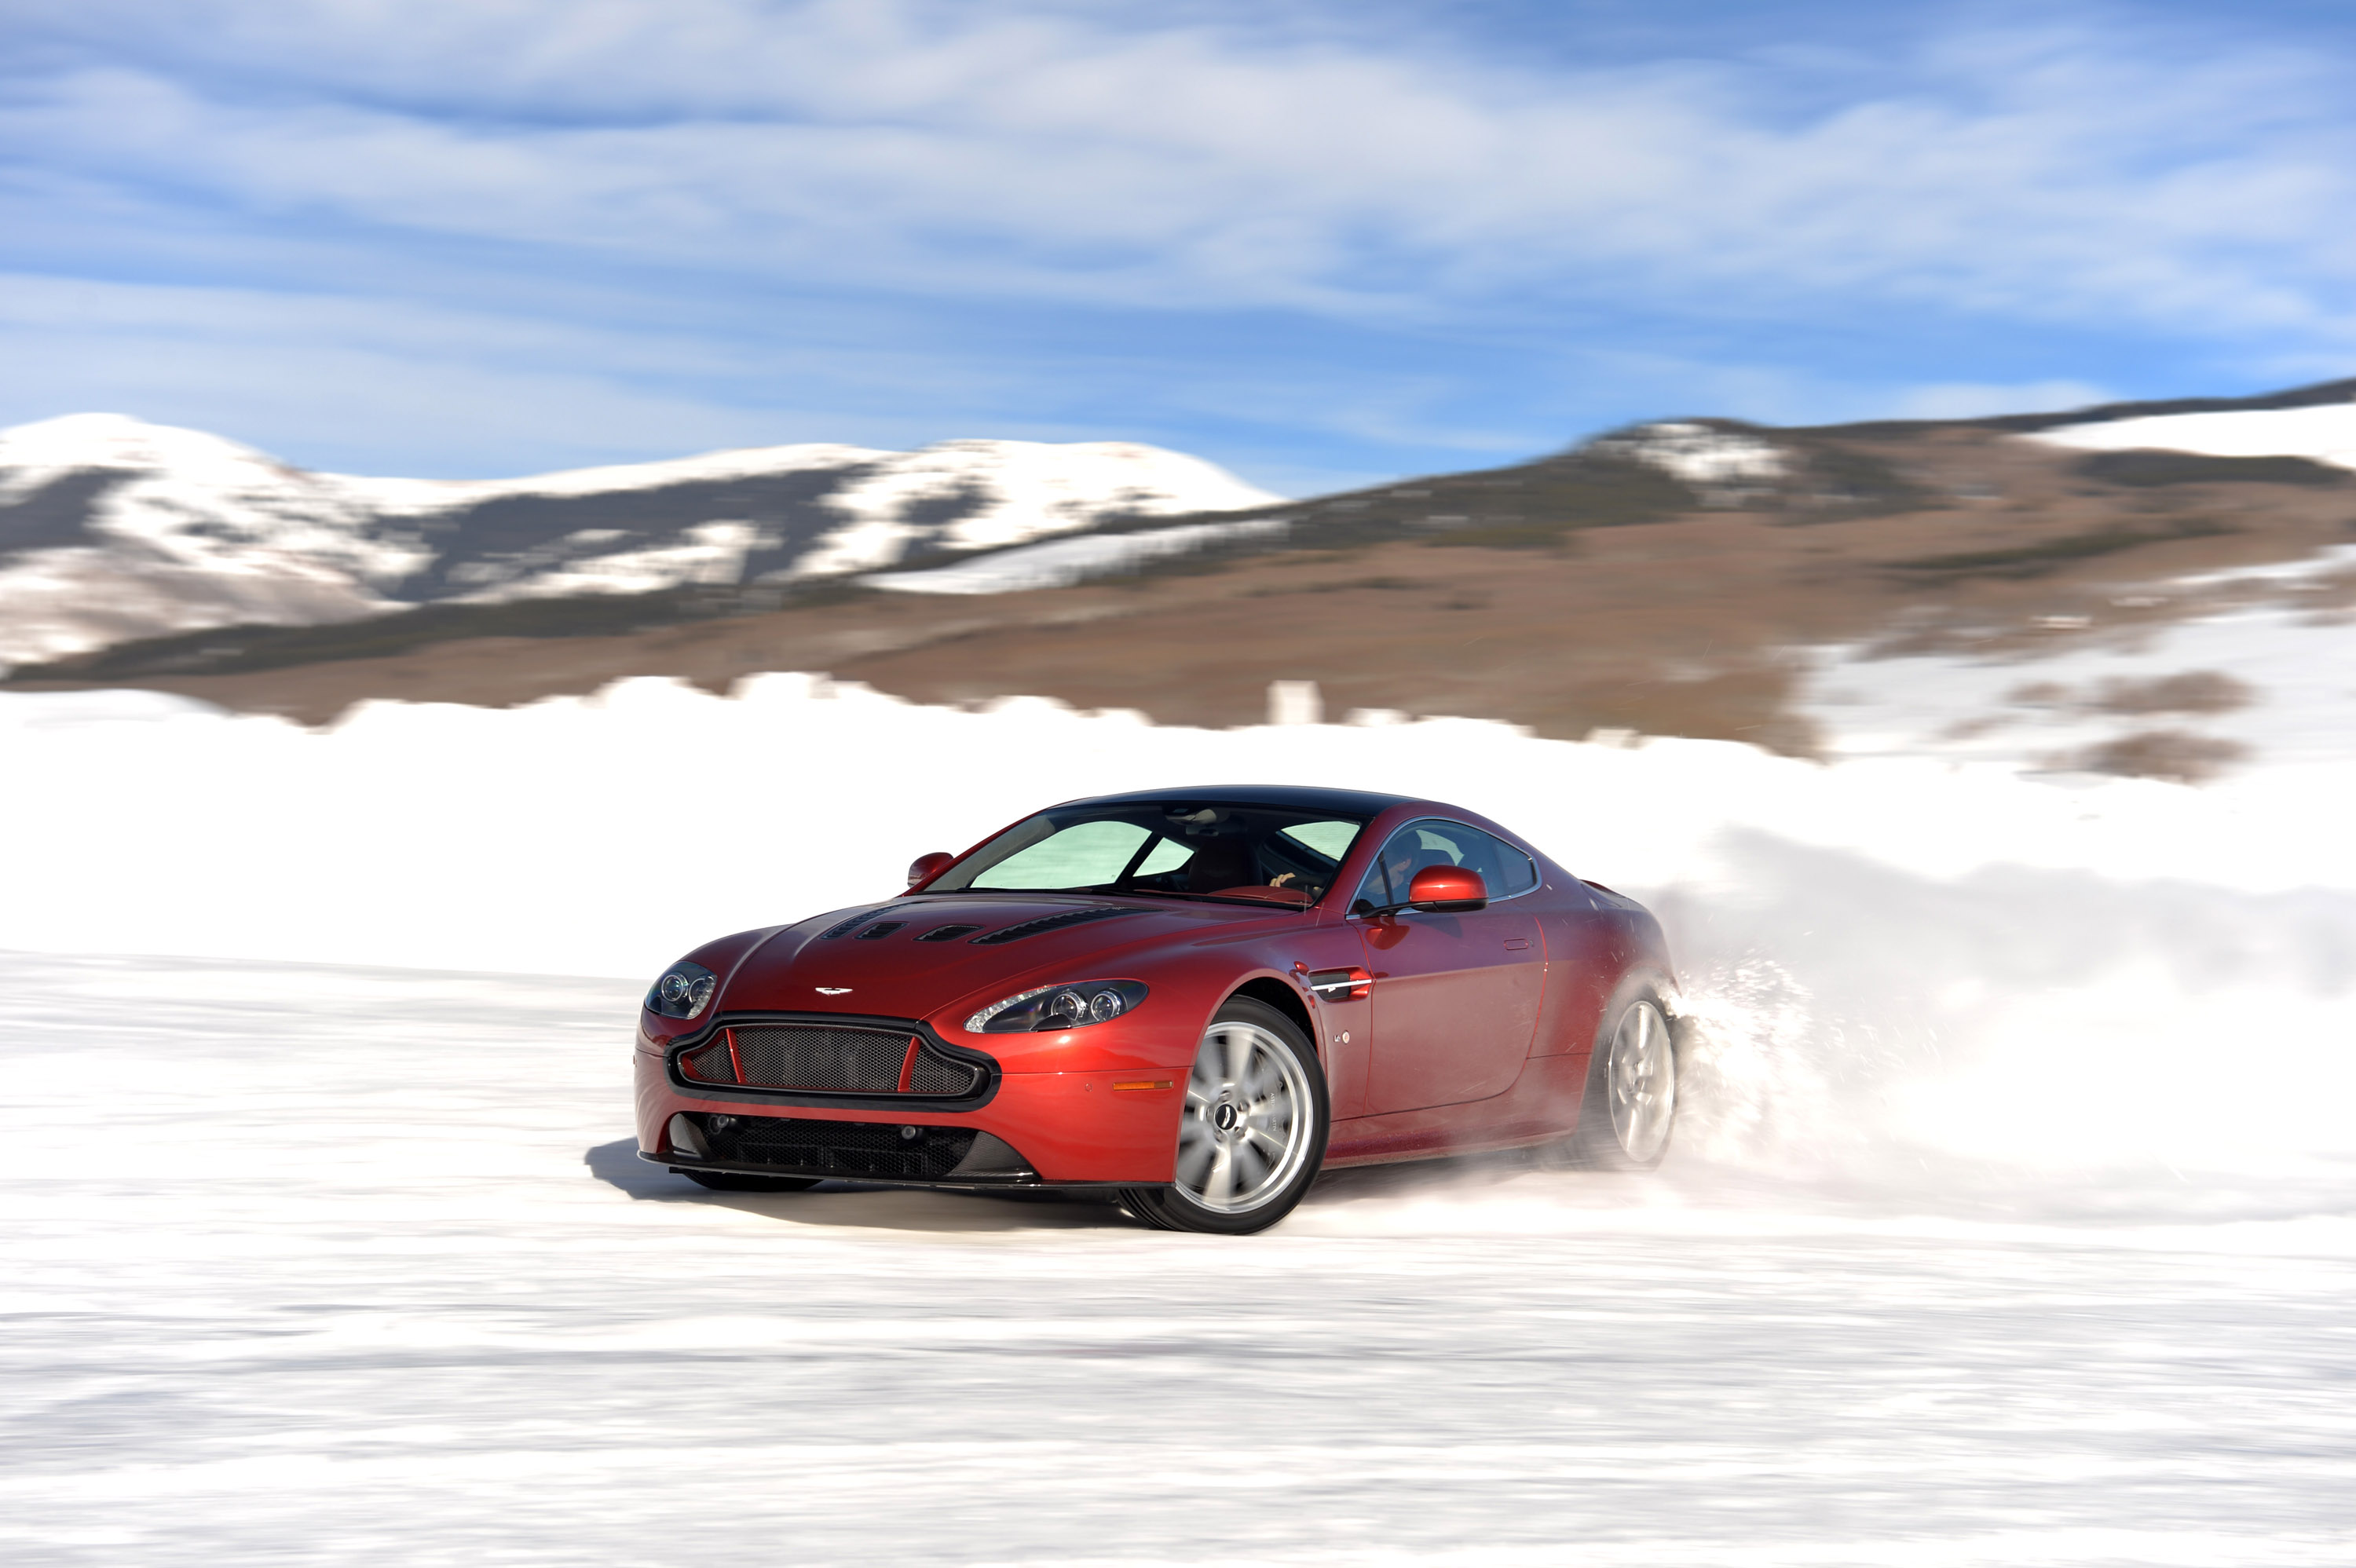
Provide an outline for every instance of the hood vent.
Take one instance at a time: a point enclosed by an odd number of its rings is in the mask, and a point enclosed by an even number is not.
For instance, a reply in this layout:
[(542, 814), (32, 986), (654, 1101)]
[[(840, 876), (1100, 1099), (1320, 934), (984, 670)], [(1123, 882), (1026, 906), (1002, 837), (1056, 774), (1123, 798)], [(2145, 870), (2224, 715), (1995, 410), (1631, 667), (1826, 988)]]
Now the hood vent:
[(860, 932), (857, 940), (880, 940), (903, 928), (907, 923), (904, 921), (884, 921), (873, 924)]
[(888, 906), (863, 910), (856, 912), (821, 932), (812, 940), (824, 940), (841, 937), (864, 923), (882, 915), (897, 912), (895, 908)]
[(972, 939), (974, 944), (996, 944), (1012, 942), (1034, 935), (1108, 918), (1142, 912), (1137, 910), (1122, 908), (1097, 908), (1073, 911), (1030, 920)]
[(980, 924), (959, 923), (937, 927), (920, 935), (914, 940), (926, 943), (950, 941), (983, 929)]

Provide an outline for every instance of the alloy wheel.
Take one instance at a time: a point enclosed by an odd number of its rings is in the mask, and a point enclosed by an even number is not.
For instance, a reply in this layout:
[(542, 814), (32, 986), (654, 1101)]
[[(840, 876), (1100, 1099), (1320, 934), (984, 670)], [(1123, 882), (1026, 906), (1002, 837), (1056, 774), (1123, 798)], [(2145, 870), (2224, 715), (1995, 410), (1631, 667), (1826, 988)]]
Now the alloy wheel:
[(1668, 1141), (1675, 1114), (1676, 1062), (1670, 1030), (1657, 1008), (1651, 1001), (1641, 1001), (1626, 1009), (1614, 1033), (1607, 1070), (1607, 1090), (1612, 1127), (1622, 1150), (1630, 1160), (1647, 1166), (1660, 1157)]
[(1205, 1033), (1189, 1081), (1181, 1123), (1174, 1175), (1176, 1192), (1197, 1206), (1222, 1214), (1242, 1214), (1260, 1207), (1282, 1193), (1309, 1157), (1314, 1117), (1308, 1078), (1293, 1051), (1271, 1031), (1252, 1023), (1221, 1019)]

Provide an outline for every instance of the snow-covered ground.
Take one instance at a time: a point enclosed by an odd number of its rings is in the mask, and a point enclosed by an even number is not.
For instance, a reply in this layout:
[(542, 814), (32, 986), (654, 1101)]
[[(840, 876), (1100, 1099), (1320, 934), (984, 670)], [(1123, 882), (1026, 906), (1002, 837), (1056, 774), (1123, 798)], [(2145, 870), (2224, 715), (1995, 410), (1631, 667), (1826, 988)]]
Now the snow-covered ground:
[(2100, 628), (2074, 616), (2054, 631), (2051, 645), (1976, 658), (1948, 655), (1882, 657), (1858, 648), (1824, 650), (1807, 688), (1810, 708), (1834, 756), (1982, 763), (2033, 771), (2066, 772), (2093, 750), (2136, 732), (2166, 730), (2222, 742), (2238, 752), (2222, 765), (2251, 781), (2222, 798), (2280, 788), (2319, 768), (2331, 777), (2356, 751), (2356, 621), (2341, 611), (2320, 615), (2297, 601), (2356, 568), (2356, 552), (2342, 549), (2301, 561), (2140, 586), (2124, 601), (2135, 608), (2161, 604), (2164, 595), (2227, 587), (2261, 590), (2254, 603), (2179, 622)]
[[(0, 697), (0, 807), (16, 826), (0, 920), (0, 1029), (14, 1110), (0, 1208), (9, 1265), (0, 1549), (27, 1563), (2341, 1563), (2356, 1516), (2356, 1332), (2345, 1306), (2356, 1283), (2356, 837), (2340, 829), (2356, 764), (2321, 743), (2193, 789), (1883, 749), (1822, 766), (1711, 742), (1570, 745), (1462, 721), (1185, 731), (1019, 700), (983, 713), (920, 708), (798, 677), (767, 677), (727, 700), (651, 681), (509, 712), (382, 705), (321, 733), (140, 694)], [(1654, 1179), (1543, 1173), (1509, 1159), (1340, 1175), (1276, 1232), (1242, 1243), (1141, 1232), (1090, 1206), (871, 1190), (723, 1199), (634, 1161), (626, 1084), (630, 1008), (645, 976), (701, 936), (890, 892), (915, 853), (962, 845), (1047, 799), (1111, 788), (1243, 779), (1362, 784), (1451, 797), (1524, 828), (1571, 867), (1655, 902), (1707, 1023), (1675, 1155)]]
[(990, 594), (1056, 587), (1136, 569), (1141, 565), (1227, 543), (1281, 535), (1292, 525), (1290, 518), (1275, 517), (1230, 523), (1195, 524), (1121, 533), (1101, 533), (1028, 544), (926, 570), (872, 574), (860, 580), (870, 586), (901, 592), (952, 595)]
[(2091, 451), (2169, 450), (2230, 457), (2298, 456), (2342, 467), (2356, 468), (2356, 401), (2293, 408), (2150, 415), (2063, 425), (2032, 434), (2031, 440)]
[(1141, 1232), (1095, 1207), (871, 1190), (754, 1200), (707, 1194), (629, 1157), (623, 1031), (635, 987), (608, 982), (267, 965), (16, 957), (0, 965), (15, 1125), (5, 1151), (7, 1458), (0, 1468), (0, 1552), (18, 1563), (886, 1563), (2332, 1564), (2346, 1561), (2356, 1349), (2346, 1310), (2356, 1266), (2341, 1189), (2265, 1183), (2222, 1200), (2202, 1177), (2151, 1168), (2067, 1179), (2002, 1162), (1860, 1155), (1836, 1175), (1682, 1154), (1657, 1180), (1540, 1174), (1504, 1162), (1333, 1179), (1277, 1232), (1241, 1243)]

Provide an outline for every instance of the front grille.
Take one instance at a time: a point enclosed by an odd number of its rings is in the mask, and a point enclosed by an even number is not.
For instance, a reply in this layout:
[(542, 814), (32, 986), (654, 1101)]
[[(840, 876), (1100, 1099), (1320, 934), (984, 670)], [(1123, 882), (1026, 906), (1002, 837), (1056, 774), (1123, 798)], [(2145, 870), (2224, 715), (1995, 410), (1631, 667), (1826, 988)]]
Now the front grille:
[(966, 1063), (950, 1061), (920, 1050), (909, 1068), (909, 1093), (916, 1094), (955, 1096), (968, 1093), (977, 1086), (980, 1076), (979, 1070)]
[(727, 1040), (723, 1034), (722, 1038), (699, 1050), (683, 1054), (679, 1060), (684, 1075), (694, 1080), (714, 1083), (735, 1084), (737, 1080), (730, 1056)]
[(719, 1038), (680, 1057), (683, 1075), (698, 1082), (769, 1089), (958, 1097), (978, 1089), (983, 1077), (980, 1067), (938, 1056), (908, 1031), (870, 1028), (784, 1024), (733, 1026), (723, 1029)]
[(898, 1092), (904, 1064), (914, 1042), (909, 1035), (863, 1029), (787, 1026), (734, 1028), (737, 1061), (746, 1085), (884, 1093)]
[(736, 1165), (758, 1165), (797, 1174), (825, 1177), (937, 1179), (948, 1176), (970, 1151), (977, 1136), (976, 1129), (710, 1114), (696, 1114), (712, 1159)]

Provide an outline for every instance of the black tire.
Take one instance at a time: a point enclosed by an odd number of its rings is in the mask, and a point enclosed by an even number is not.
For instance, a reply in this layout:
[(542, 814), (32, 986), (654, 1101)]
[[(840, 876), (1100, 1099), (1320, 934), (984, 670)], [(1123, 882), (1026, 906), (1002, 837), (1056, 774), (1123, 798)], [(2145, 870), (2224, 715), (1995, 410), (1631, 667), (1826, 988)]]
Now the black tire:
[(1607, 1008), (1590, 1056), (1577, 1129), (1569, 1138), (1541, 1152), (1541, 1161), (1556, 1168), (1573, 1168), (1622, 1171), (1649, 1171), (1660, 1166), (1674, 1138), (1682, 1032), (1655, 988), (1640, 985), (1618, 995)]
[(1203, 1037), (1181, 1115), (1175, 1182), (1168, 1186), (1125, 1189), (1122, 1202), (1139, 1219), (1160, 1229), (1230, 1235), (1254, 1234), (1276, 1224), (1297, 1206), (1319, 1173), (1331, 1125), (1327, 1087), (1314, 1050), (1297, 1024), (1278, 1009), (1250, 998), (1235, 997), (1220, 1008)]
[(682, 1172), (698, 1184), (711, 1190), (741, 1193), (777, 1193), (805, 1191), (819, 1185), (820, 1179), (774, 1177), (732, 1172), (689, 1169)]

